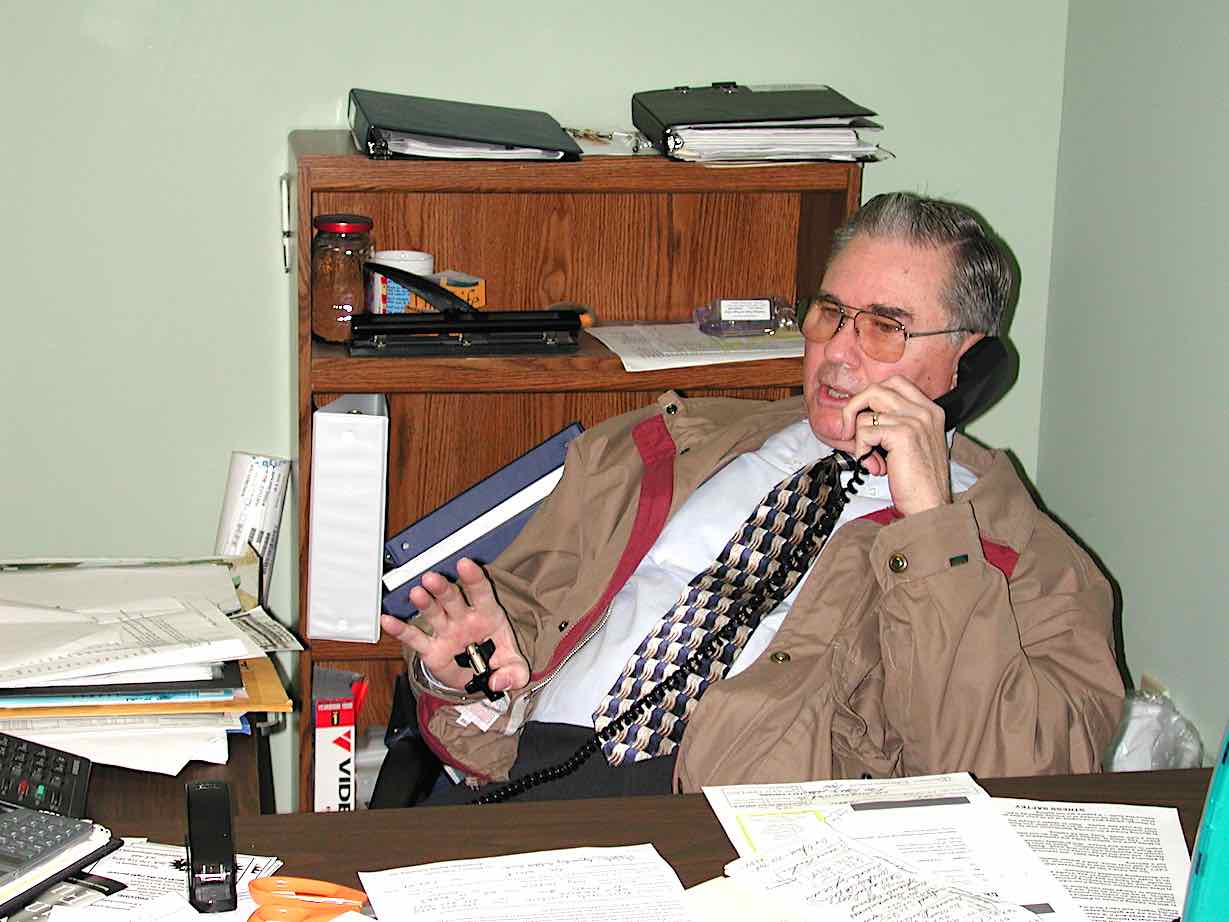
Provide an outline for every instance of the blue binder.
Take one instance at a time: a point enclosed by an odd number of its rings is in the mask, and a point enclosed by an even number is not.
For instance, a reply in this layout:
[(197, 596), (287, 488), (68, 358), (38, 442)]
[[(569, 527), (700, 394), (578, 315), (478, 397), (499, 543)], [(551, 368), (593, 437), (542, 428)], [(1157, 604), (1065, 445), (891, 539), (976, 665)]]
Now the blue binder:
[[(385, 557), (390, 569), (402, 566), (511, 497), (563, 465), (567, 446), (584, 428), (576, 421), (392, 537), (385, 544)], [(459, 550), (428, 568), (451, 578), (456, 578), (456, 563), (462, 557), (469, 557), (481, 563), (491, 562), (513, 541), (540, 503), (535, 504), (497, 525)], [(384, 612), (404, 618), (412, 617), (418, 611), (409, 599), (409, 591), (421, 581), (418, 575), (399, 586), (384, 593)]]

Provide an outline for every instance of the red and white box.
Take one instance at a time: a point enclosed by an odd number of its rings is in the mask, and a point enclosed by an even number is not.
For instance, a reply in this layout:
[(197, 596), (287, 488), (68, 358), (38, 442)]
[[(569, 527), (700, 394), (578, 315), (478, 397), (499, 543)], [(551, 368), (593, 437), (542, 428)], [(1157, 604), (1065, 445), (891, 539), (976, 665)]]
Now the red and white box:
[(357, 784), (355, 754), (355, 729), (356, 701), (352, 698), (322, 699), (315, 702), (314, 810), (318, 812), (352, 811), (356, 809)]

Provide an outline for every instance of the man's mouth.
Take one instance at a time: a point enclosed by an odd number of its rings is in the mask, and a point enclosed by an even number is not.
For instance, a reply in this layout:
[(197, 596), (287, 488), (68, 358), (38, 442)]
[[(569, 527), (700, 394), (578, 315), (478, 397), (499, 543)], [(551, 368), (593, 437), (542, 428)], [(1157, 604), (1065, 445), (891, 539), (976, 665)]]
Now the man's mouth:
[(821, 390), (826, 397), (831, 400), (841, 402), (848, 400), (852, 396), (852, 392), (836, 388), (829, 385), (822, 385)]

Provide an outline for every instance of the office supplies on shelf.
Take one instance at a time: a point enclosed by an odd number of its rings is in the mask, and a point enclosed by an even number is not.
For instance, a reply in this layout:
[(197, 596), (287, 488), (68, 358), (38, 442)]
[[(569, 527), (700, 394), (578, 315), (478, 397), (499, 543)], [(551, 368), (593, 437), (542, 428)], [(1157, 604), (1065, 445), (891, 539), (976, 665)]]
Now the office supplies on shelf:
[(544, 112), (356, 89), (349, 93), (349, 121), (354, 144), (371, 158), (410, 157), (458, 159), (543, 160), (574, 160), (580, 157), (580, 149), (554, 118)]
[(766, 297), (762, 298), (717, 298), (693, 311), (693, 318), (700, 331), (711, 336), (727, 337), (771, 335), (783, 330), (796, 330), (796, 312), (793, 305), (780, 298)]
[(355, 318), (349, 353), (353, 356), (474, 356), (567, 354), (577, 352), (581, 325), (578, 311), (568, 309), (535, 311), (449, 311), (442, 313), (367, 315)]
[(213, 552), (220, 556), (239, 557), (250, 545), (258, 557), (260, 570), (259, 601), (266, 604), (291, 467), (289, 459), (235, 451), (231, 456)]
[(581, 326), (580, 313), (573, 309), (482, 312), (454, 292), (430, 279), (392, 266), (369, 265), (363, 271), (370, 278), (376, 271), (394, 281), (437, 310), (429, 313), (365, 314), (354, 317), (349, 351), (352, 356), (479, 355), (555, 354), (576, 352)]
[(388, 408), (383, 394), (345, 395), (313, 413), (313, 486), (311, 503), (307, 603), (307, 635), (312, 638), (374, 642), (379, 635), (382, 563), (388, 447)]
[(636, 92), (631, 99), (632, 122), (667, 156), (682, 160), (795, 160), (818, 159), (862, 160), (875, 159), (879, 148), (870, 138), (882, 127), (869, 119), (876, 114), (827, 86), (814, 85), (757, 87), (722, 81), (706, 87), (679, 86), (670, 89)]
[(0, 918), (5, 918), (25, 905), (48, 886), (63, 879), (121, 846), (122, 840), (112, 837), (109, 830), (88, 820), (72, 818), (19, 806), (0, 804)]
[(404, 618), (417, 612), (409, 598), (409, 590), (418, 584), (421, 573), (433, 569), (455, 579), (457, 561), (464, 555), (484, 564), (491, 561), (511, 543), (540, 503), (560, 479), (568, 444), (583, 430), (581, 424), (574, 422), (390, 538), (385, 544), (385, 558), (393, 568), (384, 577), (384, 611)]
[(804, 340), (796, 331), (782, 330), (771, 336), (713, 337), (701, 332), (693, 323), (661, 323), (657, 324), (619, 324), (599, 325), (589, 328), (588, 332), (619, 357), (625, 370), (631, 372), (688, 367), (757, 360), (802, 357)]
[(31, 742), (21, 737), (0, 732), (0, 802), (59, 814), (70, 817), (83, 817), (87, 790), (92, 765), (89, 759), (71, 752)]

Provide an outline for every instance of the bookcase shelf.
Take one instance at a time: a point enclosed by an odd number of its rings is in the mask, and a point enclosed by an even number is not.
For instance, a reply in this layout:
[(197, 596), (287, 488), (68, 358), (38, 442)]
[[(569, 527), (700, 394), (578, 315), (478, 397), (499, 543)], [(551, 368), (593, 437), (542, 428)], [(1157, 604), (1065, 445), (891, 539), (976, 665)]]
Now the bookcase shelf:
[[(437, 268), (467, 271), (486, 280), (488, 308), (539, 309), (563, 300), (589, 304), (601, 322), (680, 322), (713, 297), (795, 296), (816, 289), (835, 229), (860, 203), (861, 165), (846, 162), (715, 168), (652, 157), (594, 157), (574, 163), (451, 161), (372, 161), (355, 152), (345, 131), (306, 131), (290, 135), (289, 169), (294, 250), (291, 287), (298, 464), (295, 505), (300, 560), (296, 599), (300, 632), (311, 646), (299, 657), (298, 700), (310, 703), (312, 667), (320, 664), (363, 672), (373, 681), (358, 727), (382, 726), (389, 715), (394, 676), (403, 668), (399, 645), (384, 638), (376, 644), (310, 641), (306, 606), (313, 411), (341, 394), (379, 392), (388, 396), (390, 433), (386, 535), (396, 532), (576, 419), (586, 426), (652, 402), (663, 390), (768, 398), (799, 392), (800, 360), (786, 359), (631, 373), (596, 339), (583, 333), (577, 353), (559, 356), (350, 358), (344, 346), (313, 341), (310, 332), (310, 240), (313, 215), (353, 211), (373, 217), (376, 249), (421, 249), (433, 253)], [(312, 727), (306, 714), (300, 722), (299, 808), (311, 810)]]

